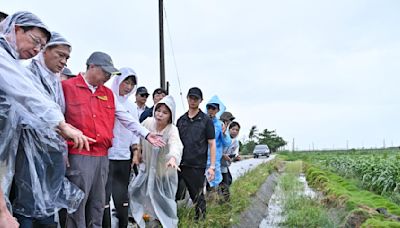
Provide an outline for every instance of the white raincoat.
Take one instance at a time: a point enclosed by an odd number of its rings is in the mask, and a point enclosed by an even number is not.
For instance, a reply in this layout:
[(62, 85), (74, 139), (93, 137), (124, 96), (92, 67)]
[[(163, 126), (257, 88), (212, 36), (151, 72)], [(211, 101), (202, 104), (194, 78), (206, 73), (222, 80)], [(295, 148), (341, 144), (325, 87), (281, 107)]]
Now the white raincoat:
[[(167, 162), (172, 156), (176, 158), (176, 164), (180, 164), (182, 154), (183, 146), (179, 136), (178, 128), (174, 124), (170, 124), (160, 132), (167, 145), (162, 148), (153, 147), (151, 144), (144, 140), (141, 141), (142, 149), (143, 163), (139, 165), (139, 175), (130, 183), (129, 188), (130, 208), (134, 218), (140, 227), (145, 227), (145, 222), (143, 219), (143, 214), (146, 213), (160, 221), (163, 227), (177, 227), (178, 222), (177, 211), (177, 205), (175, 201), (175, 197), (177, 189), (178, 179), (177, 170), (165, 167)], [(175, 102), (171, 96), (166, 96), (156, 105), (166, 104), (172, 113), (172, 122), (174, 122), (175, 114)], [(152, 132), (156, 132), (156, 123), (154, 112), (153, 117), (147, 118), (142, 124)]]
[[(131, 153), (129, 147), (133, 144), (138, 144), (140, 140), (139, 136), (132, 133), (132, 132), (122, 125), (122, 124), (116, 117), (113, 132), (114, 137), (112, 143), (112, 147), (108, 149), (108, 155), (109, 159), (114, 160), (131, 160)], [(132, 116), (132, 117), (138, 121), (138, 116), (136, 107), (134, 102), (130, 99), (128, 99), (131, 95), (136, 93), (137, 86), (128, 94), (124, 96), (119, 96), (119, 90), (120, 84), (128, 77), (133, 75), (136, 79), (136, 83), (138, 83), (138, 78), (134, 70), (130, 68), (122, 68), (118, 71), (122, 72), (120, 76), (115, 76), (108, 81), (104, 84), (114, 92), (115, 101), (120, 103)]]

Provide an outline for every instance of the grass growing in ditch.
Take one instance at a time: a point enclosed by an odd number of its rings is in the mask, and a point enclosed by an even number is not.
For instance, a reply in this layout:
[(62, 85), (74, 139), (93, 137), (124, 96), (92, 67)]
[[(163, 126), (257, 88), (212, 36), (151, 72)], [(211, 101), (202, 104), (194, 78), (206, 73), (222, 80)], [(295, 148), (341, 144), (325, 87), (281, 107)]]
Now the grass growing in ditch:
[(299, 180), (299, 175), (302, 171), (302, 161), (297, 161), (295, 162), (288, 162), (286, 165), (285, 173), (281, 176), (279, 182), (279, 186), (282, 191), (284, 205), (285, 220), (282, 225), (289, 227), (335, 227), (334, 222), (330, 220), (329, 216), (327, 212), (323, 206), (318, 202), (303, 194), (304, 190), (304, 186)]
[(194, 219), (195, 212), (193, 207), (184, 207), (178, 208), (179, 227), (218, 227), (228, 227), (238, 223), (238, 219), (240, 218), (240, 213), (244, 211), (249, 205), (251, 201), (251, 197), (254, 196), (260, 187), (265, 181), (270, 173), (274, 170), (278, 161), (272, 161), (268, 163), (261, 164), (256, 168), (236, 180), (231, 186), (230, 193), (231, 191), (231, 199), (229, 203), (207, 202), (207, 215), (205, 221), (196, 222)]
[[(365, 190), (360, 189), (357, 185), (350, 180), (341, 177), (328, 171), (322, 170), (314, 166), (310, 166), (307, 170), (307, 178), (309, 181), (310, 185), (321, 189), (326, 194), (327, 202), (337, 207), (345, 207), (348, 212), (348, 216), (344, 222), (348, 224), (352, 220), (359, 220), (359, 223), (365, 225), (369, 223), (374, 225), (369, 227), (400, 227), (400, 223), (384, 217), (376, 212), (375, 208), (385, 208), (391, 214), (399, 216), (400, 214), (400, 207), (387, 199), (381, 196)], [(396, 226), (389, 225), (387, 224), (396, 224)]]

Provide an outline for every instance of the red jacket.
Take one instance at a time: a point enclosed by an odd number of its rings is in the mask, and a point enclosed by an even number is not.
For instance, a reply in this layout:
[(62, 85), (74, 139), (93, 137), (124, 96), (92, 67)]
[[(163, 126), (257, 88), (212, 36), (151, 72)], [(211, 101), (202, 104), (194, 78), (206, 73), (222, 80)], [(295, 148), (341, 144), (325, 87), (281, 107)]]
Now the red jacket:
[(85, 135), (96, 140), (96, 143), (90, 143), (90, 152), (83, 148), (79, 153), (78, 149), (72, 148), (72, 143), (68, 143), (69, 154), (78, 154), (92, 156), (107, 156), (107, 151), (112, 145), (113, 132), (115, 117), (115, 108), (114, 97), (112, 91), (104, 86), (99, 86), (93, 94), (80, 73), (77, 77), (62, 81), (62, 85), (64, 93), (66, 106), (65, 116), (66, 122), (81, 130)]

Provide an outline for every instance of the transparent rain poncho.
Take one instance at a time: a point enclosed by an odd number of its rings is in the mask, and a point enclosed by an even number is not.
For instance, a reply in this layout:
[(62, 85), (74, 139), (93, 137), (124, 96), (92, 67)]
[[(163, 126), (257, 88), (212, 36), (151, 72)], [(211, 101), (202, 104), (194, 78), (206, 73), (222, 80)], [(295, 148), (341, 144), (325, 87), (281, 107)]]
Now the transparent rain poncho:
[[(40, 87), (44, 87), (46, 94), (50, 96), (52, 100), (56, 102), (60, 107), (64, 114), (65, 110), (65, 101), (60, 79), (59, 72), (54, 73), (46, 66), (43, 54), (44, 51), (42, 51), (34, 58), (28, 68), (35, 75), (34, 79), (35, 79), (36, 84), (40, 85)], [(59, 45), (63, 45), (68, 46), (71, 51), (71, 44), (62, 36), (56, 32), (51, 32), (51, 38), (44, 48), (45, 51), (49, 47)]]
[(60, 106), (51, 99), (42, 86), (38, 85), (35, 81), (35, 76), (19, 62), (15, 32), (15, 25), (24, 26), (34, 26), (46, 29), (45, 25), (34, 15), (28, 12), (18, 12), (6, 18), (0, 25), (0, 168), (1, 184), (6, 197), (8, 197), (13, 179), (17, 187), (12, 195), (14, 212), (29, 217), (41, 218), (54, 214), (60, 208), (67, 208), (70, 213), (75, 210), (83, 197), (83, 192), (64, 178), (65, 166), (63, 159), (63, 153), (65, 153), (65, 143), (53, 129), (64, 119)]
[[(178, 183), (178, 179), (177, 170), (173, 168), (167, 168), (166, 163), (172, 156), (176, 158), (176, 163), (179, 164), (182, 156), (183, 145), (179, 137), (179, 133), (177, 127), (172, 124), (168, 124), (160, 133), (167, 144), (164, 148), (153, 147), (150, 143), (145, 140), (141, 141), (143, 161), (139, 166), (139, 174), (129, 185), (129, 191), (130, 207), (133, 217), (140, 227), (145, 227), (145, 222), (143, 218), (144, 213), (148, 213), (151, 217), (159, 220), (163, 227), (177, 227), (178, 222), (177, 211), (177, 205), (175, 201), (175, 197)], [(175, 104), (171, 96), (166, 96), (158, 104), (166, 104), (172, 112), (174, 122), (175, 108)], [(148, 118), (142, 123), (146, 128), (152, 132), (156, 132), (156, 121), (153, 113), (153, 117)]]

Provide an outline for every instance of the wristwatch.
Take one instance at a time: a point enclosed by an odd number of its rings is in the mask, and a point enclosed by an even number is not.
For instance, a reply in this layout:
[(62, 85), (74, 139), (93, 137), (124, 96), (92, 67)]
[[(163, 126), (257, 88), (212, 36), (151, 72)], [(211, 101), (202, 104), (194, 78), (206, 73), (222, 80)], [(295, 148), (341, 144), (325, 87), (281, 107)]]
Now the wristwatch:
[(210, 168), (214, 170), (215, 170), (215, 165), (210, 165), (209, 169)]

